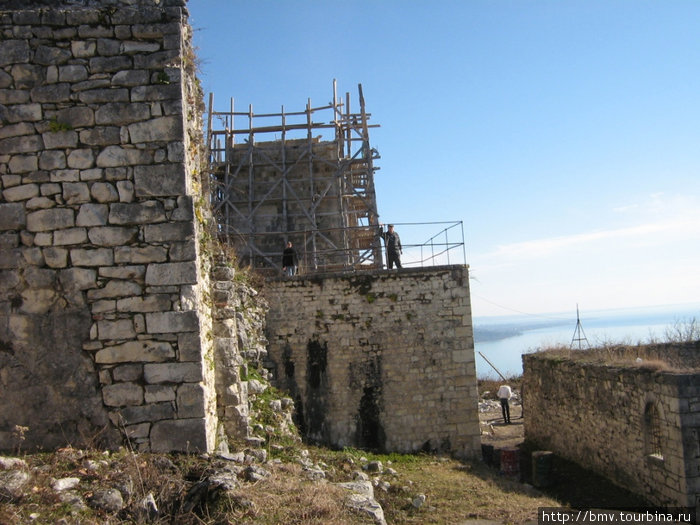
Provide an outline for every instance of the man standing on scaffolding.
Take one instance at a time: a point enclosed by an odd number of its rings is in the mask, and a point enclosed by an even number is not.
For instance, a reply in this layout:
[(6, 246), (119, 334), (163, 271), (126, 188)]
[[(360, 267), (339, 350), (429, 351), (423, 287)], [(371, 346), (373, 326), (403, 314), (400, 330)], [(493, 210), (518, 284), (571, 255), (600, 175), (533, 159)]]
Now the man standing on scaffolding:
[(389, 270), (393, 269), (394, 262), (399, 270), (402, 268), (400, 260), (400, 254), (403, 252), (399, 235), (394, 230), (394, 225), (389, 223), (387, 232), (384, 232), (383, 225), (384, 224), (380, 223), (380, 235), (384, 240), (387, 253), (387, 266)]

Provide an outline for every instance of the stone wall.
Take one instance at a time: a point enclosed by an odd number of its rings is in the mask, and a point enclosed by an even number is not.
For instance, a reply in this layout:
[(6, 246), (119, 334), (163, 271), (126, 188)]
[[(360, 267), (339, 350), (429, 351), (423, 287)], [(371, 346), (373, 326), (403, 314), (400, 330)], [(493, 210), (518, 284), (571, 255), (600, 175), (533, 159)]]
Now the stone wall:
[(275, 385), (288, 391), (295, 400), (297, 424), (308, 439), (336, 447), (355, 446), (397, 452), (433, 451), (446, 452), (465, 457), (480, 454), (480, 441), (473, 339), (467, 266), (450, 266), (392, 272), (380, 271), (347, 275), (301, 276), (265, 283), (264, 294), (270, 306), (267, 325), (270, 365)]
[[(697, 507), (700, 485), (700, 372), (665, 372), (642, 366), (613, 366), (575, 361), (565, 357), (541, 353), (524, 355), (524, 386), (525, 438), (540, 448), (550, 450), (587, 468), (597, 471), (618, 484), (658, 505)], [(696, 363), (699, 349), (697, 344), (688, 346), (694, 354)]]
[(0, 1), (0, 385), (0, 448), (12, 448), (15, 425), (29, 427), (24, 447), (54, 447), (61, 444), (116, 443), (120, 431), (142, 450), (209, 450), (215, 445), (216, 405), (210, 340), (211, 321), (206, 302), (209, 269), (199, 250), (204, 214), (195, 197), (202, 193), (197, 176), (201, 110), (184, 1), (88, 0), (65, 2)]

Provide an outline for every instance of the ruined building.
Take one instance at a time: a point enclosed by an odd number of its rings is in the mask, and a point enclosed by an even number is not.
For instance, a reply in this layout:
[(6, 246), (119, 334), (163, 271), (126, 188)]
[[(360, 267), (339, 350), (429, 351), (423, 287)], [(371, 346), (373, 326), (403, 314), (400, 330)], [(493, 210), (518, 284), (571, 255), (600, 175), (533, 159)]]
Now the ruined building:
[[(203, 98), (197, 81), (185, 0), (0, 0), (0, 449), (11, 450), (21, 429), (24, 450), (72, 445), (116, 446), (126, 440), (143, 451), (213, 451), (233, 437), (250, 437), (245, 366), (269, 352), (269, 365), (277, 382), (295, 397), (298, 421), (310, 439), (331, 444), (361, 445), (388, 450), (442, 450), (465, 456), (479, 451), (476, 385), (467, 266), (459, 265), (388, 272), (382, 270), (373, 179), (377, 155), (368, 142), (369, 119), (360, 90), (359, 110), (351, 113), (349, 96), (343, 104), (334, 96), (329, 107), (274, 115), (282, 121), (266, 126), (250, 110), (245, 127), (211, 111), (208, 120), (213, 163), (210, 175), (206, 168)], [(292, 240), (300, 252), (304, 274), (287, 280), (271, 279), (262, 290), (270, 311), (256, 293), (237, 282), (233, 267), (215, 267), (212, 239), (217, 237), (233, 244), (245, 263), (275, 271), (284, 241)], [(209, 203), (221, 220), (212, 228)], [(222, 133), (212, 130), (223, 117)]]

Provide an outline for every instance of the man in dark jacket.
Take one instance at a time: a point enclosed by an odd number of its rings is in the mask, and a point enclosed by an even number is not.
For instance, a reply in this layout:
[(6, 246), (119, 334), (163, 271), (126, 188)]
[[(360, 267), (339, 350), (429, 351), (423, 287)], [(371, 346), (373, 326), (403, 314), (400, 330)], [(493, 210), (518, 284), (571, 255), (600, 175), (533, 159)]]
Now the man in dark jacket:
[(287, 276), (291, 276), (295, 275), (298, 264), (298, 259), (296, 251), (293, 247), (292, 242), (287, 242), (287, 247), (283, 250), (282, 263), (283, 271)]
[(385, 233), (383, 229), (383, 224), (380, 224), (380, 234), (384, 240), (387, 252), (387, 263), (388, 269), (392, 270), (395, 263), (397, 268), (402, 268), (400, 260), (400, 254), (403, 252), (399, 235), (394, 230), (394, 224), (388, 224), (388, 229)]

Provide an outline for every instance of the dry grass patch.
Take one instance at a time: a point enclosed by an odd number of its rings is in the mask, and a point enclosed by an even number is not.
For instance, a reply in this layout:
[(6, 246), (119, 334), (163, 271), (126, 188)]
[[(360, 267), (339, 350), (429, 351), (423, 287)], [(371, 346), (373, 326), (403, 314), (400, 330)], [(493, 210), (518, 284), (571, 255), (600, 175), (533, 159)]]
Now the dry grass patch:
[(350, 493), (346, 490), (327, 482), (319, 482), (305, 481), (301, 465), (291, 464), (280, 464), (273, 470), (270, 477), (261, 482), (243, 487), (231, 495), (231, 504), (227, 516), (232, 523), (264, 525), (282, 524), (337, 525), (372, 524), (373, 520), (350, 509), (344, 504)]
[[(455, 460), (425, 456), (418, 462), (401, 465), (400, 479), (387, 494), (377, 493), (377, 498), (383, 506), (388, 522), (394, 524), (455, 524), (470, 519), (485, 519), (500, 520), (506, 523), (520, 523), (537, 519), (537, 508), (544, 506), (559, 506), (558, 502), (539, 493), (517, 482), (504, 477), (480, 463), (462, 463)], [(410, 504), (416, 493), (426, 494), (426, 503), (417, 509)]]

